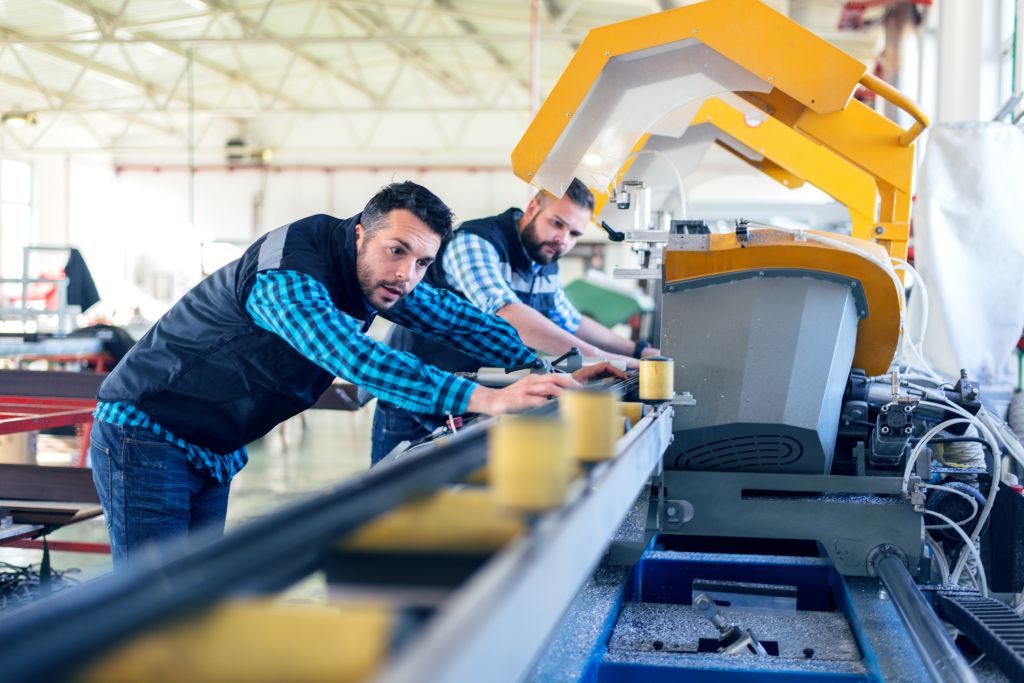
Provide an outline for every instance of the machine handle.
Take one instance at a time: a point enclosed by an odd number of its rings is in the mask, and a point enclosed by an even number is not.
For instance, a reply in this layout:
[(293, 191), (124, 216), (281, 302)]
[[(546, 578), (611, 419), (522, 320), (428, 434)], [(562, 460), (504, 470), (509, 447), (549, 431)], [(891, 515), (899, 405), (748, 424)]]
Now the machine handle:
[(624, 241), (625, 237), (624, 233), (614, 230), (606, 221), (602, 221), (599, 226), (604, 229), (607, 234), (611, 242), (620, 242)]
[(859, 81), (861, 85), (882, 97), (914, 118), (916, 122), (907, 130), (902, 132), (899, 138), (899, 143), (904, 146), (910, 145), (923, 131), (929, 125), (930, 121), (928, 117), (920, 107), (906, 96), (891, 85), (871, 73), (865, 73)]

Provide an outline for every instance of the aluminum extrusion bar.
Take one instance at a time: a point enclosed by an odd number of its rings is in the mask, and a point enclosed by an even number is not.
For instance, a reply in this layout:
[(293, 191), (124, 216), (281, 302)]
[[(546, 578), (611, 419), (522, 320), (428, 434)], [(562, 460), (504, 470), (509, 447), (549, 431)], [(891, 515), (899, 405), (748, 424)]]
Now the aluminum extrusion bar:
[(0, 498), (33, 501), (79, 502), (96, 503), (100, 501), (93, 482), (91, 470), (85, 468), (29, 465), (25, 464), (0, 464)]
[(450, 438), (447, 448), (411, 457), (388, 467), (374, 468), (337, 486), (329, 493), (305, 499), (239, 527), (223, 537), (196, 542), (188, 553), (175, 546), (163, 546), (142, 557), (130, 571), (109, 575), (30, 606), (0, 621), (0, 659), (5, 683), (61, 679), (114, 646), (152, 626), (207, 609), (220, 599), (237, 594), (259, 594), (281, 589), (313, 571), (329, 544), (372, 518), (447, 483), (458, 481), (483, 465), (486, 458), (486, 431), (492, 420), (486, 420)]
[(96, 392), (108, 373), (91, 372), (41, 371), (31, 370), (0, 370), (0, 383), (3, 387), (4, 394), (19, 396), (36, 396), (60, 398), (95, 399)]
[(528, 673), (565, 612), (598, 563), (608, 543), (653, 472), (659, 467), (663, 452), (671, 440), (672, 408), (665, 404), (643, 419), (619, 442), (617, 458), (592, 470), (589, 484), (570, 504), (543, 517), (529, 535), (516, 541), (480, 571), (462, 590), (452, 596), (425, 630), (376, 681), (380, 683), (403, 683), (429, 680), (435, 683), (468, 683), (481, 680), (481, 675), (493, 682), (522, 680)]
[(874, 568), (897, 608), (900, 615), (934, 681), (964, 683), (976, 683), (977, 679), (966, 660), (949, 637), (941, 622), (917, 587), (902, 560), (896, 554), (882, 552), (873, 563)]
[[(0, 385), (6, 395), (18, 396), (81, 399), (89, 399), (94, 400), (100, 385), (107, 376), (107, 372), (78, 372), (22, 370), (0, 370)], [(335, 383), (319, 397), (313, 409), (352, 411), (360, 407), (356, 396), (357, 388), (350, 383)]]

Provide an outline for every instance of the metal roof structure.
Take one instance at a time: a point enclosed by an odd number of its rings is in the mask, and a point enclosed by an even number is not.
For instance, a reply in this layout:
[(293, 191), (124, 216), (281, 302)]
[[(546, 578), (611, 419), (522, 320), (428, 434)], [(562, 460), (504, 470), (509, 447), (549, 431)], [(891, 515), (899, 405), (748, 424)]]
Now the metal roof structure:
[[(687, 3), (670, 0), (543, 0), (533, 3), (527, 0), (117, 0), (5, 0), (0, 5), (0, 112), (6, 116), (33, 115), (34, 125), (0, 128), (0, 152), (104, 154), (121, 163), (223, 163), (228, 152), (245, 162), (273, 153), (274, 163), (302, 163), (507, 165), (509, 152), (530, 120), (532, 103), (549, 91), (588, 29)], [(769, 3), (870, 61), (878, 35), (836, 31), (843, 3), (836, 0), (777, 0)], [(538, 47), (538, 65), (531, 69), (531, 28)]]

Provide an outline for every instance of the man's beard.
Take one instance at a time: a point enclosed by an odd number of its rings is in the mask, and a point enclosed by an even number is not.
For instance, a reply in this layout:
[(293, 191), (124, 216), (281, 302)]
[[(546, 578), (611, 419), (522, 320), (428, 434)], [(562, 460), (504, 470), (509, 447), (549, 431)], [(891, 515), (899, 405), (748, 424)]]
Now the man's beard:
[[(521, 234), (521, 239), (528, 254), (532, 260), (543, 265), (548, 265), (558, 260), (562, 254), (557, 245), (551, 242), (540, 242), (536, 234), (535, 217), (525, 226)], [(548, 255), (541, 251), (546, 245), (556, 252), (554, 255)]]
[(357, 251), (357, 278), (364, 298), (372, 307), (377, 308), (373, 303), (371, 296), (376, 289), (382, 286), (386, 286), (403, 291), (402, 295), (393, 302), (391, 306), (401, 301), (407, 293), (403, 284), (396, 280), (379, 280), (373, 281), (373, 275), (368, 262), (368, 257), (366, 254), (366, 244)]

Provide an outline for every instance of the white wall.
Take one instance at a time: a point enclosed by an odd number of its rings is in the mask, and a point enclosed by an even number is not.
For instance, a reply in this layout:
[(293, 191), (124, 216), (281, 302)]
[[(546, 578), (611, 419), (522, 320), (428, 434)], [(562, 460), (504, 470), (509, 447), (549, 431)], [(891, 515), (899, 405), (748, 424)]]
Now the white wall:
[[(524, 206), (532, 190), (506, 170), (457, 171), (325, 170), (222, 169), (197, 171), (192, 192), (194, 224), (190, 224), (189, 175), (182, 167), (127, 167), (117, 173), (111, 160), (97, 156), (38, 156), (33, 162), (36, 175), (37, 243), (68, 244), (81, 248), (105, 300), (97, 312), (108, 316), (116, 307), (122, 321), (127, 307), (143, 300), (145, 318), (162, 314), (161, 302), (173, 302), (200, 278), (200, 244), (215, 241), (247, 245), (264, 232), (310, 214), (325, 213), (345, 218), (358, 212), (373, 193), (389, 182), (409, 179), (425, 185), (447, 202), (461, 220), (493, 214), (512, 206)], [(713, 160), (688, 185), (693, 216), (705, 215), (702, 208), (734, 217), (770, 218), (752, 211), (752, 204), (779, 206), (807, 205), (809, 211), (829, 210), (827, 197), (819, 193), (791, 192), (751, 173), (719, 177), (724, 170)], [(609, 244), (607, 270), (616, 265), (633, 265), (634, 254)], [(567, 260), (564, 276), (567, 282), (582, 273), (581, 264)], [(604, 241), (604, 234), (592, 227), (583, 240)], [(713, 174), (719, 181), (706, 182)]]
[[(411, 180), (425, 185), (450, 205), (460, 219), (476, 217), (503, 210), (512, 204), (520, 204), (527, 195), (526, 186), (507, 171), (481, 172), (441, 171), (411, 172), (378, 171), (269, 170), (199, 171), (195, 176), (194, 195), (195, 228), (206, 239), (249, 242), (268, 230), (307, 215), (324, 212), (344, 218), (359, 212), (374, 193), (389, 182)], [(137, 212), (145, 212), (149, 207), (160, 206), (162, 211), (180, 221), (187, 222), (189, 214), (188, 197), (188, 172), (175, 170), (156, 173), (146, 170), (127, 169), (118, 174), (115, 183), (118, 193), (131, 198)]]
[[(523, 206), (530, 192), (527, 186), (507, 171), (345, 171), (303, 170), (277, 171), (247, 170), (206, 170), (196, 173), (193, 197), (194, 226), (189, 223), (190, 214), (188, 172), (178, 169), (155, 171), (128, 168), (117, 173), (110, 159), (44, 154), (33, 159), (37, 224), (33, 241), (42, 244), (67, 244), (81, 248), (108, 308), (100, 307), (108, 315), (110, 306), (124, 306), (146, 294), (162, 301), (173, 301), (200, 278), (200, 243), (220, 240), (246, 245), (264, 232), (291, 221), (318, 212), (344, 217), (356, 214), (376, 191), (389, 182), (409, 179), (427, 186), (450, 205), (461, 220), (500, 212), (512, 205)], [(150, 302), (146, 317), (162, 312), (156, 302)]]

